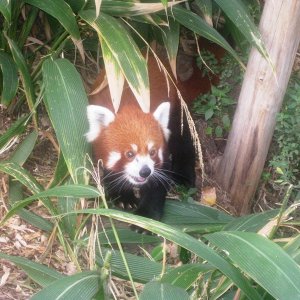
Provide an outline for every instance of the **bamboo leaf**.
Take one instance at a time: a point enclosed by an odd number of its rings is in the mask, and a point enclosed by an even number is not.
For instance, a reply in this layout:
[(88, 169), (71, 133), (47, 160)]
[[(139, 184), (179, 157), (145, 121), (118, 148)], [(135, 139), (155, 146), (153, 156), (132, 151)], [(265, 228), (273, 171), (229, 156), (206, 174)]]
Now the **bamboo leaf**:
[(201, 241), (196, 239), (191, 236), (184, 233), (180, 232), (173, 227), (154, 220), (139, 216), (117, 211), (110, 209), (86, 209), (78, 211), (81, 213), (93, 213), (113, 218), (125, 222), (134, 224), (138, 226), (161, 236), (177, 244), (201, 257), (209, 262), (213, 266), (219, 269), (222, 273), (228, 277), (251, 299), (262, 299), (257, 292), (246, 279), (234, 266), (229, 263)]
[(224, 229), (222, 230), (229, 231), (246, 231), (257, 232), (267, 224), (269, 220), (274, 218), (278, 215), (279, 211), (278, 209), (274, 210), (270, 210), (265, 212), (239, 217), (225, 225)]
[(5, 161), (7, 162), (0, 163), (0, 170), (5, 173), (11, 176), (19, 181), (33, 193), (38, 193), (44, 190), (43, 186), (26, 170), (17, 163), (9, 161)]
[(29, 118), (29, 116), (25, 116), (18, 118), (18, 119), (4, 134), (0, 136), (0, 149), (6, 145), (9, 141), (10, 140), (17, 135), (21, 134), (25, 129), (26, 128), (25, 124)]
[(244, 232), (219, 232), (211, 234), (205, 236), (208, 240), (223, 250), (233, 262), (273, 296), (277, 299), (295, 299), (299, 298), (300, 292), (300, 287), (299, 283), (300, 277), (300, 268), (292, 258), (279, 246), (266, 238), (254, 233)]
[[(118, 234), (118, 238), (120, 239), (121, 243), (128, 244), (137, 244), (156, 243), (160, 243), (161, 241), (160, 237), (137, 233), (130, 229), (124, 228), (118, 228), (117, 232)], [(107, 230), (103, 230), (103, 232), (99, 233), (98, 237), (101, 245), (103, 245), (103, 246), (117, 243), (116, 238), (114, 234), (112, 229), (105, 229)], [(86, 244), (88, 241), (89, 237), (85, 237), (87, 238), (81, 238), (80, 242), (84, 242)]]
[(38, 135), (36, 131), (33, 131), (28, 135), (26, 137), (13, 153), (10, 158), (10, 161), (18, 164), (21, 166), (23, 165), (31, 153), (35, 145)]
[(81, 299), (92, 299), (97, 292), (99, 287), (100, 276), (98, 272), (90, 271), (91, 272), (86, 272), (78, 273), (74, 275), (61, 278), (55, 281), (39, 292), (32, 297), (31, 300), (57, 299), (78, 299), (79, 295)]
[[(125, 253), (125, 257), (131, 273), (133, 280), (140, 283), (146, 283), (152, 280), (160, 275), (162, 271), (162, 264), (151, 260), (147, 258), (128, 253)], [(110, 266), (112, 274), (121, 278), (128, 280), (128, 275), (121, 255), (119, 250), (114, 250), (111, 257)], [(104, 258), (107, 252), (112, 250), (105, 248), (101, 248), (100, 253), (97, 254), (96, 259), (97, 263), (101, 266), (105, 265), (104, 264)], [(166, 265), (166, 270), (169, 270), (169, 265)]]
[(45, 86), (45, 102), (49, 116), (54, 127), (59, 144), (69, 171), (74, 182), (85, 183), (84, 171), (81, 169), (85, 164), (86, 155), (89, 153), (89, 147), (84, 136), (88, 129), (88, 124), (86, 116), (86, 109), (88, 102), (86, 94), (80, 76), (73, 65), (68, 61), (64, 59), (53, 60), (49, 59), (44, 62), (42, 67)]
[(250, 17), (245, 6), (242, 1), (236, 0), (226, 1), (218, 0), (213, 1), (222, 9), (227, 16), (233, 23), (239, 31), (243, 34), (245, 38), (263, 54), (265, 58), (268, 58), (268, 55), (263, 43), (261, 35), (258, 29)]
[(18, 267), (22, 268), (31, 279), (43, 287), (47, 286), (52, 283), (65, 277), (65, 276), (52, 269), (48, 268), (48, 267), (21, 257), (8, 255), (0, 252), (0, 258), (8, 260), (12, 262), (18, 266)]
[[(1, 219), (0, 225), (4, 223), (17, 212), (22, 208), (30, 204), (33, 200), (40, 199), (45, 205), (53, 214), (57, 213), (53, 208), (51, 202), (49, 202), (48, 197), (64, 197), (93, 198), (102, 196), (97, 189), (91, 186), (86, 185), (82, 185), (76, 184), (78, 185), (70, 185), (58, 186), (48, 190), (37, 193), (23, 200), (16, 202), (2, 220)], [(1, 171), (1, 164), (0, 169)]]
[(141, 108), (145, 112), (149, 112), (150, 106), (150, 101), (149, 80), (146, 61), (141, 54), (136, 44), (128, 32), (124, 27), (120, 21), (108, 15), (101, 13), (97, 19), (94, 11), (90, 10), (80, 12), (80, 17), (96, 30), (101, 40), (104, 40), (106, 44), (122, 71)]
[(11, 0), (0, 0), (0, 11), (8, 23), (11, 21)]
[[(107, 13), (107, 14), (115, 16), (125, 16), (129, 17), (134, 16), (145, 15), (155, 13), (164, 10), (168, 7), (170, 8), (184, 1), (172, 1), (166, 2), (166, 6), (161, 2), (149, 1), (146, 3), (133, 1), (123, 0), (116, 1), (106, 0), (102, 0), (101, 8), (101, 12)], [(90, 8), (94, 8), (91, 5)]]
[(242, 66), (243, 64), (238, 55), (225, 39), (213, 28), (207, 24), (204, 20), (194, 13), (186, 9), (175, 6), (169, 13), (170, 16), (174, 16), (175, 20), (187, 28), (198, 34), (219, 45), (229, 52)]
[(177, 78), (176, 69), (176, 60), (178, 51), (179, 41), (179, 32), (180, 26), (179, 28), (179, 23), (170, 18), (169, 21), (169, 26), (166, 28), (162, 28), (163, 32), (162, 36), (167, 52), (169, 60), (173, 75)]
[(21, 80), (24, 88), (28, 106), (31, 112), (35, 111), (34, 107), (35, 99), (34, 89), (32, 79), (25, 58), (24, 58), (22, 53), (18, 47), (15, 41), (11, 40), (10, 38), (6, 37), (15, 62), (19, 70), (21, 76)]
[(178, 225), (183, 224), (225, 224), (233, 220), (232, 216), (225, 214), (218, 210), (207, 206), (196, 204), (191, 204), (182, 202), (174, 201), (166, 201), (165, 209), (165, 213), (163, 217), (163, 223)]
[(214, 270), (216, 269), (207, 264), (186, 264), (181, 266), (180, 266), (171, 270), (164, 275), (161, 279), (161, 282), (165, 283), (169, 283), (175, 286), (180, 287), (186, 290), (190, 288), (197, 279), (199, 278), (200, 274), (203, 274)]
[(2, 86), (1, 103), (6, 106), (8, 106), (13, 98), (15, 97), (17, 92), (18, 86), (18, 78), (17, 69), (15, 64), (12, 58), (6, 53), (2, 51), (0, 51), (0, 67), (2, 71), (3, 82)]
[(117, 112), (119, 108), (125, 79), (118, 64), (109, 48), (108, 47), (103, 39), (101, 39), (101, 45), (104, 63), (105, 63), (105, 69), (108, 82), (112, 101), (115, 113), (116, 112)]
[(183, 289), (172, 285), (167, 283), (161, 283), (157, 281), (147, 283), (144, 287), (144, 289), (139, 298), (141, 300), (154, 300), (152, 299), (161, 300), (189, 300), (190, 298), (187, 292)]
[(68, 33), (76, 40), (80, 40), (80, 35), (75, 16), (72, 10), (68, 4), (65, 1), (61, 0), (45, 0), (41, 1), (37, 0), (25, 0), (25, 2), (40, 9), (44, 11), (53, 17), (58, 20)]

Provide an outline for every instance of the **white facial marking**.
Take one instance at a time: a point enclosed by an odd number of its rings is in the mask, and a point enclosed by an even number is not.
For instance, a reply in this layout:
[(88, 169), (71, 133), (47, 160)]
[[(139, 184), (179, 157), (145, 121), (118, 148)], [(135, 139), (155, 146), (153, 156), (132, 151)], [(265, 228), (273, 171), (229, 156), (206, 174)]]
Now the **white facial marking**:
[[(141, 155), (137, 155), (134, 160), (129, 163), (125, 166), (125, 171), (127, 175), (127, 180), (131, 183), (137, 185), (141, 185), (147, 182), (147, 179), (153, 174), (154, 170), (154, 162), (150, 157), (149, 155), (143, 156)], [(146, 178), (141, 177), (139, 173), (144, 166), (147, 166), (151, 171), (150, 175)]]
[(87, 115), (89, 126), (89, 130), (85, 135), (87, 139), (88, 143), (93, 141), (99, 136), (103, 127), (107, 127), (110, 123), (114, 121), (115, 117), (115, 115), (108, 109), (104, 107), (96, 105), (88, 105), (87, 108)]
[(131, 146), (134, 152), (137, 152), (138, 150), (138, 146), (135, 144), (131, 144)]
[(150, 141), (147, 146), (148, 146), (148, 151), (150, 151), (154, 145), (155, 144), (151, 141)]
[(161, 148), (159, 148), (158, 152), (158, 156), (161, 162), (163, 161), (163, 152)]
[(164, 102), (160, 104), (153, 113), (154, 118), (157, 120), (161, 127), (163, 131), (165, 139), (168, 141), (170, 135), (170, 131), (168, 128), (169, 119), (170, 111), (170, 103), (168, 102)]
[(106, 164), (106, 168), (109, 169), (113, 168), (117, 162), (121, 159), (121, 153), (115, 151), (111, 151), (113, 152), (110, 152), (107, 163)]

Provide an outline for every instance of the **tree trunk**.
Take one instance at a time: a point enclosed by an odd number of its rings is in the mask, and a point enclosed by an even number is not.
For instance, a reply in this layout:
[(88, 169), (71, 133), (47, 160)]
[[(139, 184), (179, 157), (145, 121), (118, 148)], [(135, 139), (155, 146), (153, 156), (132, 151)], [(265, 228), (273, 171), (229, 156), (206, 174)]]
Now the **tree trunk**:
[(300, 39), (300, 0), (266, 0), (260, 23), (260, 32), (272, 62), (273, 67), (266, 61), (256, 49), (252, 49), (247, 67), (236, 111), (224, 154), (216, 170), (216, 177), (221, 186), (230, 194), (232, 203), (239, 214), (244, 214), (249, 212), (251, 200), (256, 190), (264, 165), (276, 123), (276, 116), (281, 107)]

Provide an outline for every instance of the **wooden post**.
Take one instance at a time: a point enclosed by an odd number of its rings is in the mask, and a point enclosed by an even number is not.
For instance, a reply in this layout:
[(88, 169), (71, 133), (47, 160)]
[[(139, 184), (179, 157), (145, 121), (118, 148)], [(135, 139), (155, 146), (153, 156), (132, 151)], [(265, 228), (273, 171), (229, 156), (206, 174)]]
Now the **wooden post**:
[(236, 111), (224, 154), (216, 170), (216, 178), (223, 188), (230, 194), (232, 203), (240, 214), (248, 213), (250, 208), (250, 202), (256, 190), (264, 165), (276, 123), (276, 116), (281, 107), (300, 39), (300, 0), (266, 0), (259, 27), (264, 42), (271, 59), (273, 67), (266, 61), (256, 49), (252, 49), (247, 67)]

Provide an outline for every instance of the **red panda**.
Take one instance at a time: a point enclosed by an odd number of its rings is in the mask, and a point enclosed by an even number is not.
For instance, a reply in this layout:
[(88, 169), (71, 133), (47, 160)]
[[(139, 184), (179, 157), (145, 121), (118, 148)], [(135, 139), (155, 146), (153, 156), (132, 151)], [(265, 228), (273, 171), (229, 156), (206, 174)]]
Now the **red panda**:
[[(176, 89), (172, 83), (167, 84), (165, 73), (159, 68), (154, 56), (148, 55), (148, 68), (150, 84), (150, 113), (143, 113), (128, 85), (125, 85), (119, 110), (115, 115), (108, 87), (90, 97), (90, 104), (87, 108), (87, 115), (89, 123), (89, 130), (87, 134), (87, 139), (92, 145), (95, 160), (102, 160), (104, 168), (104, 182), (107, 187), (108, 196), (113, 199), (119, 198), (122, 202), (137, 203), (137, 214), (158, 220), (162, 219), (165, 200), (168, 188), (172, 180), (178, 183), (184, 183), (190, 186), (194, 186), (195, 176), (195, 151), (185, 115), (183, 121), (183, 132), (181, 132), (181, 108)], [(188, 79), (184, 84), (179, 81), (178, 85), (185, 98), (188, 94), (188, 88), (191, 83)], [(139, 187), (140, 198), (136, 199), (133, 187)], [(200, 78), (197, 78), (198, 90), (201, 89)]]

